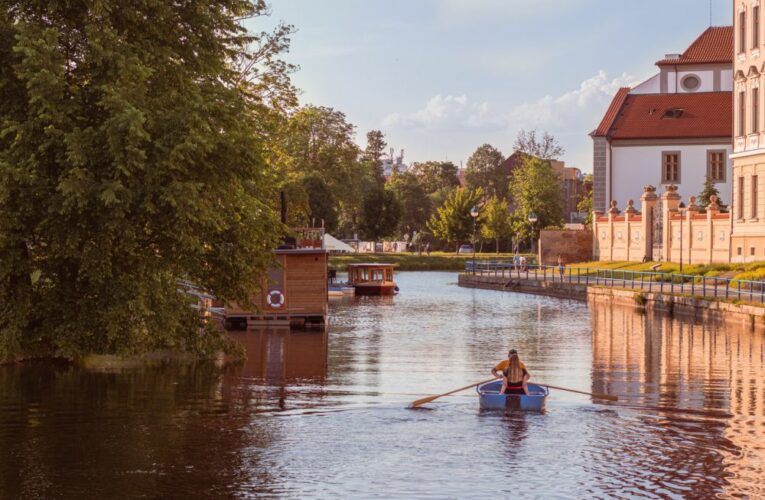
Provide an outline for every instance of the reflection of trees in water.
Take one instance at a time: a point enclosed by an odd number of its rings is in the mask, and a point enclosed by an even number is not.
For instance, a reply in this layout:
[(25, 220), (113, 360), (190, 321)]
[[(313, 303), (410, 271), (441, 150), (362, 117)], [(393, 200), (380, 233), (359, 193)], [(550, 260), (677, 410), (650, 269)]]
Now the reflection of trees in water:
[[(695, 495), (713, 496), (719, 492), (759, 496), (765, 492), (756, 490), (760, 475), (765, 473), (765, 451), (760, 443), (765, 439), (765, 354), (762, 331), (754, 332), (743, 326), (721, 325), (710, 321), (696, 322), (683, 320), (660, 314), (640, 313), (629, 307), (593, 304), (593, 391), (617, 394), (627, 403), (659, 417), (641, 416), (633, 441), (634, 445), (621, 447), (617, 450), (632, 466), (645, 468), (647, 478), (656, 483), (691, 481)], [(605, 462), (616, 459), (613, 448), (601, 459)], [(622, 439), (614, 439), (615, 444), (624, 441), (625, 430), (621, 428)]]
[(252, 474), (258, 474), (257, 482), (268, 488), (275, 470), (259, 465), (261, 452), (280, 439), (281, 427), (236, 411), (220, 391), (221, 371), (211, 363), (180, 364), (172, 363), (111, 373), (89, 372), (72, 366), (47, 362), (0, 368), (0, 444), (4, 458), (0, 462), (0, 498), (124, 498), (128, 497), (217, 496), (231, 494)]

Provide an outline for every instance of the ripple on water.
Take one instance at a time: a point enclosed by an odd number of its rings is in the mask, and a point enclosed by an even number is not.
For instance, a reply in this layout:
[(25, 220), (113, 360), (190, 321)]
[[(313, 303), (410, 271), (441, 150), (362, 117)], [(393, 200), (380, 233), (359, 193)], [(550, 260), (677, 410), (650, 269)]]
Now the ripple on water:
[[(457, 288), (453, 273), (398, 273), (402, 294), (391, 299), (373, 298), (333, 301), (330, 333), (248, 332), (239, 336), (248, 350), (248, 362), (221, 373), (211, 365), (166, 366), (135, 372), (96, 374), (74, 368), (39, 364), (0, 369), (0, 445), (7, 460), (0, 460), (0, 498), (89, 497), (318, 497), (459, 498), (483, 496), (561, 498), (664, 498), (765, 497), (760, 478), (765, 477), (765, 342), (761, 333), (636, 313), (632, 309), (606, 306), (589, 309), (582, 303), (534, 296)], [(594, 404), (585, 396), (552, 390), (546, 412), (480, 412), (474, 391), (442, 399), (417, 410), (405, 408), (412, 400), (486, 379), (493, 364), (511, 347), (519, 350), (535, 380), (586, 391), (619, 394), (619, 403)]]

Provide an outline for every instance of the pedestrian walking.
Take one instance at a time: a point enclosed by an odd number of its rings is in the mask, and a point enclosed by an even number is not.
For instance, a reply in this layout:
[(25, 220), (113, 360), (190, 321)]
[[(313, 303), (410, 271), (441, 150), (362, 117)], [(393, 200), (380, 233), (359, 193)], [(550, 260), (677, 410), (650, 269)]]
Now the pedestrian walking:
[(563, 281), (565, 272), (565, 266), (564, 261), (561, 255), (559, 255), (558, 258), (558, 265), (561, 281)]

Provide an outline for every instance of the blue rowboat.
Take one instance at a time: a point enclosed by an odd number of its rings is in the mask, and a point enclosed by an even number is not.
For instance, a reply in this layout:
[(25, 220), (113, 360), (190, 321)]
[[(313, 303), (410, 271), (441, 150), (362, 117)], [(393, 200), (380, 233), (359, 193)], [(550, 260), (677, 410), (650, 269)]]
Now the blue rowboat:
[(509, 410), (522, 410), (539, 411), (545, 409), (545, 402), (548, 395), (549, 391), (546, 387), (530, 383), (528, 383), (529, 395), (507, 395), (499, 393), (502, 385), (502, 380), (496, 380), (478, 386), (476, 389), (479, 395), (480, 409)]

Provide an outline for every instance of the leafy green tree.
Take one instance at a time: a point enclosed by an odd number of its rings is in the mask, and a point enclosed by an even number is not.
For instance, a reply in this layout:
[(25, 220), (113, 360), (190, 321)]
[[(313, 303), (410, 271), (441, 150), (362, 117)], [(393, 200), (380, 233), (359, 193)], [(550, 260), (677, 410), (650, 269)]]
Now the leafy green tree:
[(337, 202), (332, 191), (324, 180), (318, 174), (308, 174), (302, 178), (302, 186), (308, 198), (309, 212), (309, 219), (312, 225), (317, 226), (323, 224), (328, 232), (333, 232), (337, 229), (338, 219)]
[[(515, 169), (510, 186), (510, 192), (516, 209), (513, 215), (513, 230), (519, 237), (524, 238), (530, 235), (536, 238), (541, 227), (558, 226), (563, 223), (563, 211), (564, 203), (560, 179), (548, 161), (533, 157), (527, 157), (519, 167)], [(533, 226), (527, 219), (531, 213), (537, 214), (538, 220)]]
[(697, 201), (697, 205), (704, 211), (710, 203), (710, 196), (716, 196), (718, 203), (723, 208), (723, 203), (721, 199), (720, 200), (720, 195), (715, 183), (709, 176), (706, 176), (702, 191), (699, 195)]
[[(131, 353), (163, 348), (202, 352), (215, 348), (218, 335), (200, 333), (198, 322), (186, 299), (177, 292), (177, 279), (184, 276), (223, 298), (244, 300), (258, 283), (283, 230), (271, 205), (277, 194), (267, 146), (276, 113), (273, 102), (290, 103), (289, 67), (278, 57), (288, 42), (284, 31), (270, 36), (246, 33), (240, 21), (267, 13), (264, 2), (219, 0), (194, 9), (185, 3), (153, 0), (128, 5), (112, 0), (93, 2), (5, 2), (0, 17), (0, 213), (0, 359), (38, 350), (72, 356), (88, 353)], [(244, 73), (233, 62), (253, 59), (248, 47), (262, 43), (273, 49), (268, 59), (256, 61)], [(273, 77), (288, 87), (273, 85)]]
[(479, 189), (460, 189), (454, 190), (444, 203), (431, 218), (428, 222), (427, 227), (433, 235), (449, 244), (455, 244), (455, 252), (457, 251), (461, 242), (470, 240), (474, 230), (474, 220), (470, 213), (472, 207), (476, 206), (483, 196), (483, 190)]
[(587, 214), (583, 223), (588, 226), (592, 224), (593, 198), (593, 191), (592, 174), (587, 174), (584, 179), (584, 184), (587, 190), (586, 195), (577, 203), (577, 210)]
[(517, 151), (545, 160), (555, 160), (561, 157), (565, 152), (564, 148), (559, 144), (556, 138), (547, 132), (543, 132), (539, 137), (536, 130), (527, 131), (523, 129), (519, 131), (512, 150)]
[(341, 233), (350, 236), (358, 229), (360, 221), (362, 195), (374, 180), (368, 164), (359, 161), (360, 151), (354, 140), (355, 127), (348, 123), (343, 113), (327, 107), (305, 106), (292, 115), (286, 123), (278, 137), (280, 141), (277, 167), (287, 175), (301, 177), (308, 174), (319, 176), (334, 195), (338, 208), (338, 228)]
[(402, 213), (401, 205), (395, 193), (390, 189), (383, 186), (375, 185), (367, 192), (363, 202), (360, 229), (366, 238), (376, 241), (382, 238), (390, 236), (394, 234), (398, 225)]
[(480, 217), (481, 227), (481, 236), (488, 240), (495, 240), (496, 246), (496, 252), (499, 253), (499, 246), (501, 240), (509, 237), (512, 232), (512, 223), (507, 200), (494, 195), (483, 207)]
[(429, 161), (425, 162), (416, 162), (412, 165), (410, 170), (416, 177), (427, 193), (431, 194), (441, 190), (449, 191), (460, 186), (458, 175), (458, 167), (451, 162), (445, 161)]
[(372, 130), (367, 133), (367, 144), (364, 153), (364, 161), (368, 163), (368, 167), (371, 173), (376, 180), (381, 183), (384, 182), (384, 173), (382, 163), (382, 157), (384, 154), (387, 144), (384, 139), (384, 134), (378, 130)]
[(476, 149), (476, 150), (467, 161), (465, 173), (465, 180), (468, 187), (473, 188), (481, 187), (487, 196), (498, 196), (502, 198), (506, 198), (508, 194), (508, 177), (503, 168), (504, 156), (499, 150), (488, 144), (485, 144)]
[(402, 211), (398, 229), (400, 234), (413, 234), (413, 232), (421, 232), (426, 226), (427, 221), (431, 215), (432, 208), (430, 199), (415, 175), (409, 172), (396, 173), (389, 181), (389, 185), (397, 197), (401, 205)]

